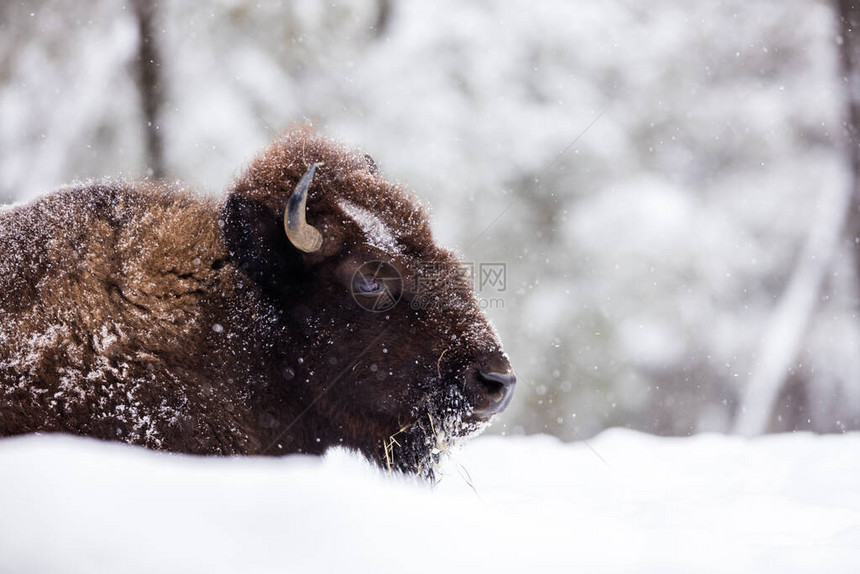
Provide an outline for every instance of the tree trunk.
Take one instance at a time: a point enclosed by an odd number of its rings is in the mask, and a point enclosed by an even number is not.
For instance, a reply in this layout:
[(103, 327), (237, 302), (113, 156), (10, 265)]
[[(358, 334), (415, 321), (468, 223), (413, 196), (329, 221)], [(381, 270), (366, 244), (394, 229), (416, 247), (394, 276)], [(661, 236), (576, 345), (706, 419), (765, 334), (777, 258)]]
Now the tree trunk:
[(776, 402), (792, 365), (797, 359), (802, 341), (810, 321), (817, 307), (824, 280), (836, 252), (840, 248), (843, 232), (850, 242), (856, 269), (860, 270), (860, 171), (860, 72), (860, 37), (856, 28), (860, 20), (860, 3), (849, 0), (836, 0), (840, 37), (840, 70), (845, 92), (845, 132), (842, 145), (851, 172), (848, 184), (840, 189), (826, 190), (821, 209), (809, 232), (806, 243), (788, 285), (771, 318), (759, 350), (759, 361), (752, 374), (741, 401), (741, 410), (735, 423), (735, 432), (749, 436), (767, 432)]
[(376, 21), (373, 28), (375, 37), (379, 38), (385, 35), (388, 29), (391, 20), (392, 2), (394, 0), (378, 0), (378, 8)]
[(852, 189), (848, 215), (846, 223), (846, 236), (850, 243), (855, 267), (860, 277), (860, 38), (858, 28), (860, 24), (860, 1), (836, 0), (840, 27), (839, 33), (840, 57), (840, 70), (846, 96), (847, 104), (845, 130), (845, 151), (851, 167)]
[(165, 174), (163, 152), (163, 141), (159, 118), (162, 105), (162, 92), (160, 63), (158, 46), (155, 34), (157, 29), (156, 20), (158, 4), (150, 0), (133, 0), (133, 7), (138, 23), (139, 36), (138, 55), (136, 61), (136, 78), (142, 106), (146, 144), (146, 165), (152, 177), (163, 178)]

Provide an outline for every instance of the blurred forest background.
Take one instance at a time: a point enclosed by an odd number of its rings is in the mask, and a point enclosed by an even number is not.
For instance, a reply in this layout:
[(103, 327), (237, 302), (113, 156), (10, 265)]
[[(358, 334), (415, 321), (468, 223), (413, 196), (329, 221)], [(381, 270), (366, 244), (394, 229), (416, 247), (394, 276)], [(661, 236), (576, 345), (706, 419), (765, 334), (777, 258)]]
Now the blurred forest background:
[(181, 180), (220, 195), (240, 168), (281, 129), (312, 122), (321, 132), (372, 154), (387, 177), (404, 183), (432, 206), (434, 228), (440, 241), (461, 251), (467, 262), (505, 262), (507, 284), (490, 310), (521, 381), (514, 404), (493, 430), (510, 433), (550, 432), (568, 441), (590, 436), (608, 426), (624, 426), (661, 434), (806, 430), (837, 432), (860, 428), (860, 330), (853, 206), (846, 44), (835, 4), (814, 0), (724, 0), (712, 2), (597, 0), (531, 2), (364, 0), (256, 2), (237, 0), (211, 2), (84, 0), (0, 1), (0, 201), (23, 201), (77, 179), (161, 177)]

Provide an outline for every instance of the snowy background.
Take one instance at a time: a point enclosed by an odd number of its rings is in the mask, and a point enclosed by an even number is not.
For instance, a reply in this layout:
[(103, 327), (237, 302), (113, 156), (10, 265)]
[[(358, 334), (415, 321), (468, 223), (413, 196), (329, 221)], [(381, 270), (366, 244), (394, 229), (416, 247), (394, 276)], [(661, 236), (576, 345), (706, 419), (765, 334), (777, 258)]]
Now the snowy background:
[[(482, 293), (523, 384), (512, 408), (495, 430), (513, 434), (546, 432), (570, 441), (616, 425), (667, 435), (730, 431), (738, 425), (750, 381), (764, 368), (762, 354), (782, 336), (790, 349), (776, 360), (777, 386), (761, 404), (747, 434), (792, 430), (835, 432), (860, 428), (860, 334), (856, 312), (858, 285), (846, 244), (805, 255), (826, 261), (825, 279), (809, 305), (797, 307), (796, 333), (769, 328), (810, 235), (839, 231), (831, 219), (848, 182), (841, 152), (843, 96), (838, 67), (838, 29), (831, 5), (817, 0), (685, 2), (656, 0), (644, 8), (625, 0), (470, 2), (299, 1), (263, 3), (225, 0), (203, 4), (168, 1), (157, 4), (151, 40), (158, 55), (158, 112), (154, 128), (163, 140), (162, 173), (220, 195), (241, 167), (281, 129), (311, 121), (323, 133), (372, 153), (388, 177), (403, 182), (431, 204), (437, 236), (473, 263), (506, 263), (506, 289)], [(109, 176), (144, 177), (152, 167), (146, 144), (147, 124), (138, 87), (140, 33), (134, 5), (109, 0), (37, 1), (0, 3), (0, 200), (24, 200), (73, 180)]]
[[(221, 195), (239, 169), (276, 131), (310, 122), (325, 134), (371, 153), (387, 177), (403, 182), (431, 205), (438, 239), (475, 263), (505, 263), (507, 286), (482, 292), (521, 382), (513, 404), (490, 432), (466, 449), (475, 492), (458, 471), (431, 496), (421, 486), (394, 484), (344, 454), (320, 461), (188, 461), (51, 438), (0, 443), (0, 557), (37, 553), (39, 537), (57, 536), (58, 551), (31, 571), (52, 571), (52, 560), (91, 548), (93, 563), (115, 565), (120, 546), (145, 563), (152, 547), (188, 560), (202, 539), (219, 551), (198, 569), (237, 571), (244, 543), (260, 559), (258, 572), (274, 570), (278, 555), (302, 562), (329, 537), (325, 556), (349, 564), (419, 556), (415, 571), (462, 558), (476, 549), (466, 539), (479, 528), (493, 533), (479, 536), (473, 564), (509, 565), (545, 556), (611, 571), (847, 571), (859, 562), (860, 323), (857, 316), (858, 273), (840, 232), (850, 173), (843, 152), (844, 85), (838, 67), (838, 26), (831, 4), (820, 0), (160, 1), (152, 15), (159, 84), (151, 92), (159, 104), (153, 123), (144, 112), (140, 81), (140, 23), (134, 5), (113, 0), (0, 2), (0, 202), (23, 201), (70, 181), (113, 176), (137, 178), (160, 173)], [(840, 432), (746, 439), (708, 434), (687, 439), (658, 439), (610, 427), (628, 428), (659, 435), (780, 431)], [(349, 524), (375, 535), (366, 545), (336, 549)], [(158, 524), (174, 534), (126, 541)], [(159, 160), (146, 145), (155, 132), (164, 148)], [(92, 509), (119, 504), (126, 519)], [(162, 510), (175, 509), (172, 521), (160, 521)], [(580, 554), (558, 554), (570, 542)]]

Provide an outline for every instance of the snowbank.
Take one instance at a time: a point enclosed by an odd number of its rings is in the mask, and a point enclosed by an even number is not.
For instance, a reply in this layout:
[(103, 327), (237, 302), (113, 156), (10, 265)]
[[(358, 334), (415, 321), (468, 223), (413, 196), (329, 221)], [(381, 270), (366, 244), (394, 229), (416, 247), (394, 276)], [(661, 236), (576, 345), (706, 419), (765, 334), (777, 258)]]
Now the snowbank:
[(564, 444), (546, 436), (479, 438), (446, 462), (446, 476), (434, 490), (407, 478), (386, 475), (351, 454), (336, 451), (324, 459), (297, 457), (278, 459), (210, 459), (160, 454), (128, 447), (60, 436), (0, 440), (0, 573), (53, 572), (455, 572), (480, 570), (498, 572), (544, 571), (561, 566), (585, 572), (854, 572), (860, 556), (860, 434), (821, 436), (803, 434), (770, 436), (751, 440), (710, 434), (684, 439), (661, 438), (612, 429), (586, 444)]

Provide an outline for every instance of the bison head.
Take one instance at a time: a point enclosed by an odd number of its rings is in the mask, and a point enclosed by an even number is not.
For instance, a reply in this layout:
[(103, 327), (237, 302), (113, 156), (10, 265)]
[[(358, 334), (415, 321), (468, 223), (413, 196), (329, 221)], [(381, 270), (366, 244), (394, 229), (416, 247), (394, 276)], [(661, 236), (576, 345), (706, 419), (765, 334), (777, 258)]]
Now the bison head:
[(430, 476), (439, 456), (454, 440), (479, 432), (510, 403), (516, 379), (497, 336), (480, 309), (463, 266), (454, 253), (435, 244), (424, 209), (399, 186), (382, 179), (371, 157), (350, 152), (303, 129), (283, 136), (253, 162), (228, 196), (222, 215), (225, 240), (238, 265), (241, 288), (257, 293), (258, 305), (240, 309), (247, 324), (266, 324), (263, 361), (268, 365), (267, 395), (272, 404), (272, 451), (320, 452), (335, 444), (357, 449), (383, 466)]

